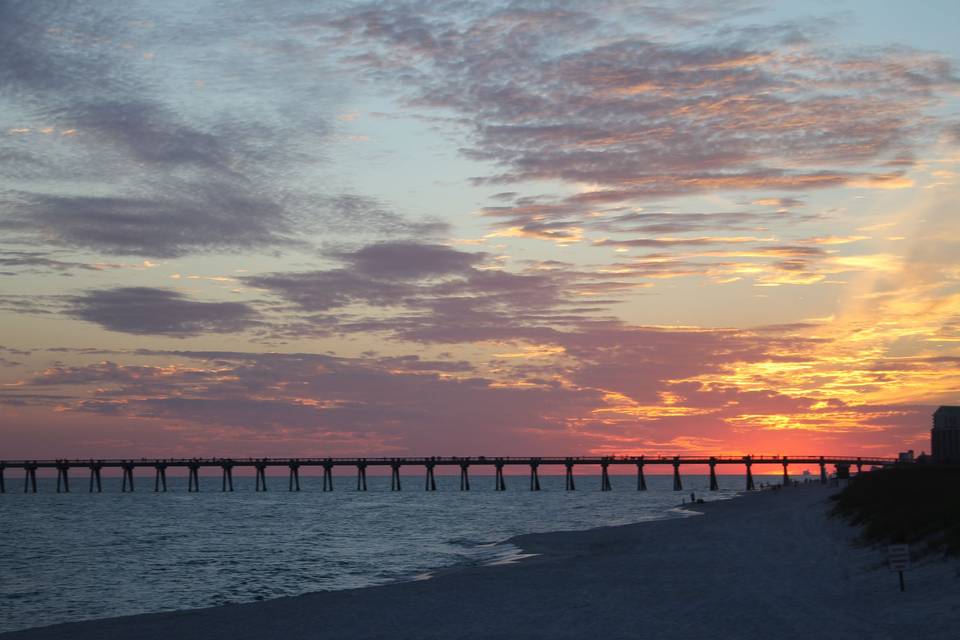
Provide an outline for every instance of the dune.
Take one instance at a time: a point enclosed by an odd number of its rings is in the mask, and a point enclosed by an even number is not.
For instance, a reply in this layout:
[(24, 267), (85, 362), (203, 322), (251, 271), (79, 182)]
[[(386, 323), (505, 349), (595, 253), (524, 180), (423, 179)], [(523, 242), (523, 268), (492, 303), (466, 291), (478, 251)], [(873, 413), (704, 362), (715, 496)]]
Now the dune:
[(687, 506), (701, 515), (591, 530), (524, 535), (509, 541), (533, 556), (513, 563), (446, 570), (429, 579), (361, 589), (316, 593), (255, 603), (55, 625), (0, 635), (3, 640), (203, 638), (207, 640), (338, 638), (603, 638), (811, 638), (846, 634), (875, 638), (957, 638), (960, 627), (960, 575), (956, 563), (933, 559), (908, 571), (906, 592), (900, 593), (896, 576), (886, 569), (882, 550), (852, 546), (857, 530), (825, 516), (831, 491), (817, 484), (756, 493), (732, 500)]

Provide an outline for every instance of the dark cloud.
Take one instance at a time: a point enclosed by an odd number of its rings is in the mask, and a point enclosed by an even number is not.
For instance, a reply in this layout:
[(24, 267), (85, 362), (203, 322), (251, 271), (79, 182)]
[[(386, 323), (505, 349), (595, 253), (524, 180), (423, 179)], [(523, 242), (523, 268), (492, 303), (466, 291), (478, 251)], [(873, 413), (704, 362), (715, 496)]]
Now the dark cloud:
[(268, 290), (285, 299), (305, 311), (325, 311), (348, 305), (354, 302), (362, 302), (380, 307), (396, 305), (407, 299), (416, 290), (405, 284), (392, 281), (383, 281), (373, 279), (341, 269), (325, 271), (314, 271), (294, 273), (278, 273), (247, 277), (243, 281), (252, 287)]
[(464, 360), (451, 361), (424, 360), (415, 355), (408, 355), (406, 356), (383, 357), (377, 359), (377, 363), (392, 370), (446, 372), (450, 373), (457, 372), (463, 373), (475, 370), (474, 365)]
[(211, 332), (224, 333), (241, 332), (259, 324), (258, 313), (249, 304), (238, 302), (207, 302), (195, 301), (175, 291), (145, 287), (124, 287), (112, 289), (91, 291), (73, 298), (70, 312), (74, 317), (97, 324), (108, 330), (141, 335), (164, 335), (172, 337), (187, 337)]
[(20, 356), (30, 356), (33, 352), (29, 350), (3, 346), (0, 346), (0, 352)]
[(171, 179), (169, 193), (111, 197), (75, 196), (20, 193), (14, 200), (0, 203), (0, 211), (7, 210), (6, 220), (0, 220), (0, 228), (43, 231), (46, 242), (94, 250), (109, 254), (155, 257), (173, 257), (201, 250), (233, 250), (296, 243), (289, 224), (283, 221), (282, 211), (274, 201), (228, 183), (179, 184)]
[(353, 252), (335, 254), (338, 258), (350, 264), (353, 270), (370, 277), (390, 280), (397, 279), (418, 279), (435, 276), (443, 276), (470, 272), (474, 266), (483, 261), (486, 254), (461, 252), (446, 246), (425, 244), (414, 242), (387, 242), (367, 246)]
[(94, 264), (60, 259), (53, 257), (48, 253), (33, 251), (8, 251), (0, 250), (0, 267), (16, 268), (17, 270), (8, 274), (4, 271), (4, 275), (18, 275), (25, 272), (36, 273), (54, 272), (66, 275), (71, 271), (76, 270), (97, 271), (115, 266), (115, 265)]
[(69, 45), (70, 40), (93, 42), (95, 33), (113, 32), (116, 25), (102, 13), (81, 11), (72, 13), (72, 29), (65, 31), (63, 22), (66, 6), (28, 0), (9, 0), (0, 4), (0, 86), (19, 95), (28, 97), (40, 94), (55, 94), (62, 90), (81, 91), (89, 87), (85, 76), (93, 75), (102, 79), (108, 77), (109, 64), (91, 48), (72, 49)]
[[(168, 106), (134, 96), (121, 100), (105, 96), (97, 101), (64, 105), (55, 116), (81, 131), (97, 136), (99, 140), (118, 145), (136, 161), (146, 163), (158, 168), (165, 166), (190, 166), (225, 174), (234, 173), (229, 165), (241, 145), (233, 141), (242, 138), (229, 136), (228, 131), (208, 132), (186, 124)], [(251, 123), (250, 130), (256, 130), (256, 123)]]
[(0, 346), (0, 367), (11, 368), (19, 366), (23, 364), (20, 360), (14, 360), (4, 357), (8, 355), (18, 357), (28, 357), (32, 354), (30, 351), (14, 348)]

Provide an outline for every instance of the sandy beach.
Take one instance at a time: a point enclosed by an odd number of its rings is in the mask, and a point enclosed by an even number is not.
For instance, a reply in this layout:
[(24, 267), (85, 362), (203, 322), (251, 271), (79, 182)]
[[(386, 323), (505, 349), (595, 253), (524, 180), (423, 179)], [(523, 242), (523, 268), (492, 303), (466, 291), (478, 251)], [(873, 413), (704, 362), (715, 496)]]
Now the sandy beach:
[(802, 638), (848, 634), (876, 638), (956, 638), (960, 624), (960, 563), (936, 561), (921, 563), (907, 574), (907, 592), (901, 593), (879, 550), (851, 547), (856, 530), (825, 516), (830, 490), (814, 484), (778, 491), (763, 491), (727, 501), (696, 505), (699, 516), (580, 531), (521, 536), (510, 541), (535, 556), (507, 565), (460, 568), (442, 572), (427, 580), (188, 611), (141, 615), (45, 627), (0, 635), (5, 640), (203, 638), (207, 640), (334, 637), (351, 638), (570, 638), (594, 635), (606, 638)]

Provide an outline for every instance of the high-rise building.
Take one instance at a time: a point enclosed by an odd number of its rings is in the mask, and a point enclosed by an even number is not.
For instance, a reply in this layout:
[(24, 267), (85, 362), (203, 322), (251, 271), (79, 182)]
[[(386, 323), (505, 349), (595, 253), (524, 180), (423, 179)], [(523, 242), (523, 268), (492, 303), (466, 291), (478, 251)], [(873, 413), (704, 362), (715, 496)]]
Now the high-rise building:
[(940, 406), (933, 415), (933, 427), (931, 431), (932, 457), (935, 462), (955, 462), (960, 463), (960, 406)]

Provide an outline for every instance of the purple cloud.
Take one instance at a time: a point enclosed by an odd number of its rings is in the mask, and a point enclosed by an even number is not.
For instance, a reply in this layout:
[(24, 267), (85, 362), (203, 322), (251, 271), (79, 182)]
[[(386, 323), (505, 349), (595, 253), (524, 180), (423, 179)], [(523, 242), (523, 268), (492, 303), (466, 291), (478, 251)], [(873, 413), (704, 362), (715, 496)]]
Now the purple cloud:
[(241, 332), (260, 324), (258, 313), (246, 303), (236, 302), (205, 302), (193, 300), (176, 291), (146, 287), (123, 287), (111, 289), (90, 291), (73, 298), (70, 313), (76, 318), (97, 324), (108, 330), (141, 335), (163, 335), (171, 337), (187, 337), (211, 332), (226, 333)]
[(369, 277), (390, 280), (420, 279), (435, 276), (467, 273), (484, 260), (486, 254), (461, 252), (446, 246), (417, 243), (418, 242), (387, 242), (365, 246), (357, 251), (334, 254), (340, 259), (350, 264), (353, 269)]

